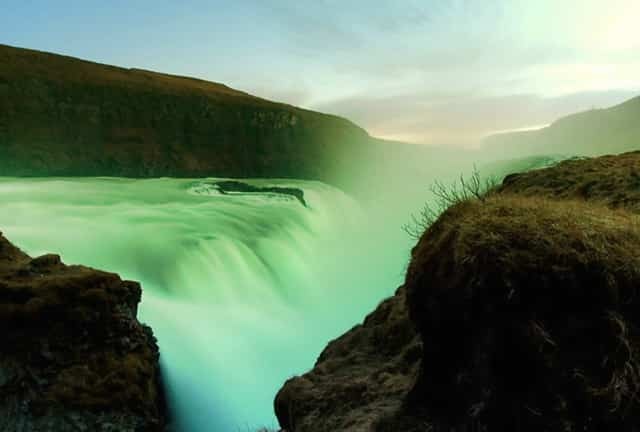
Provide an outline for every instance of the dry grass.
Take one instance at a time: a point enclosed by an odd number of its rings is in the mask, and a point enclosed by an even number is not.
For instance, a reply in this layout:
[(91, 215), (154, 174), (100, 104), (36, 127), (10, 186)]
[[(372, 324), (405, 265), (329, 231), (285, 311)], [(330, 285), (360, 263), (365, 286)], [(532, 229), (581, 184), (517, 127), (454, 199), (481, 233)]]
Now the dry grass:
[(547, 197), (557, 199), (572, 199), (598, 202), (612, 208), (623, 208), (629, 211), (640, 212), (640, 152), (637, 151), (615, 156), (606, 156), (590, 159), (564, 161), (553, 167), (520, 174), (513, 174), (504, 179), (504, 184), (498, 189), (502, 192), (534, 197)]
[(43, 80), (66, 83), (115, 86), (148, 91), (158, 91), (177, 94), (192, 93), (204, 94), (212, 97), (223, 98), (246, 99), (250, 100), (254, 103), (276, 104), (254, 97), (246, 93), (232, 89), (222, 84), (192, 78), (159, 73), (137, 69), (128, 69), (86, 61), (66, 56), (57, 55), (39, 51), (15, 48), (0, 44), (0, 78), (7, 80), (14, 78), (20, 78), (26, 72), (33, 76), (40, 76)]
[(590, 430), (624, 430), (640, 421), (640, 405), (637, 398), (640, 382), (640, 301), (637, 291), (640, 286), (640, 217), (634, 214), (580, 201), (560, 201), (506, 194), (494, 194), (483, 200), (464, 200), (451, 207), (427, 230), (414, 250), (406, 279), (411, 317), (417, 323), (425, 344), (423, 373), (412, 397), (428, 408), (431, 416), (448, 424), (460, 423), (476, 427), (487, 426), (489, 430), (538, 431)]
[(437, 180), (431, 185), (430, 190), (433, 196), (433, 201), (427, 201), (417, 215), (412, 215), (410, 222), (403, 226), (403, 230), (412, 238), (419, 240), (425, 230), (435, 222), (443, 211), (454, 205), (470, 200), (478, 200), (483, 201), (497, 188), (497, 179), (493, 178), (482, 179), (476, 167), (468, 178), (462, 175), (455, 181), (449, 185)]

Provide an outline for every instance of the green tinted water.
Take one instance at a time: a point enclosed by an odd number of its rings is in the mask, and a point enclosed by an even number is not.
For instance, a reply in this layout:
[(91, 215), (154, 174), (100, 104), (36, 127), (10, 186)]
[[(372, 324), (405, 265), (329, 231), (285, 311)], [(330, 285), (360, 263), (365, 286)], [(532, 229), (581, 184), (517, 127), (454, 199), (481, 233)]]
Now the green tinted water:
[[(326, 342), (360, 320), (380, 300), (399, 286), (409, 241), (395, 225), (394, 239), (371, 228), (370, 217), (357, 202), (338, 190), (317, 182), (271, 181), (267, 183), (303, 188), (309, 207), (305, 208), (295, 199), (281, 195), (244, 194), (231, 196), (211, 195), (199, 180), (154, 179), (142, 180), (96, 178), (72, 179), (5, 179), (0, 179), (0, 226), (8, 238), (33, 255), (49, 252), (60, 253), (66, 263), (79, 263), (118, 273), (124, 278), (141, 281), (144, 291), (139, 317), (151, 325), (158, 336), (171, 405), (183, 431), (252, 430), (261, 425), (273, 426), (272, 400), (278, 388), (294, 373), (301, 373), (311, 366)], [(268, 182), (253, 180), (256, 185)]]
[[(118, 273), (124, 278), (141, 281), (144, 291), (139, 317), (153, 327), (161, 348), (161, 359), (171, 405), (180, 431), (254, 431), (260, 426), (276, 426), (271, 401), (286, 379), (309, 369), (326, 343), (355, 324), (401, 284), (413, 240), (402, 231), (402, 224), (429, 199), (428, 186), (435, 178), (448, 182), (472, 169), (472, 159), (433, 158), (419, 179), (403, 177), (401, 172), (391, 172), (370, 180), (371, 192), (364, 206), (337, 189), (321, 183), (304, 181), (248, 180), (254, 184), (303, 188), (308, 208), (290, 196), (257, 194), (218, 195), (201, 180), (167, 179), (136, 180), (107, 178), (41, 179), (0, 178), (0, 228), (8, 238), (32, 255), (50, 252), (60, 253), (65, 262), (83, 264)], [(548, 158), (487, 164), (482, 174), (503, 176), (515, 169), (527, 169), (550, 164)]]

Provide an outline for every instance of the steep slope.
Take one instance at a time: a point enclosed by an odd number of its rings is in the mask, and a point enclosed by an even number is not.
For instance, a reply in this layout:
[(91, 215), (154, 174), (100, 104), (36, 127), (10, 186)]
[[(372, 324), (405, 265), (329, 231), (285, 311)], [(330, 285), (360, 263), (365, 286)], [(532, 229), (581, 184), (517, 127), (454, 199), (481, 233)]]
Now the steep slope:
[(412, 252), (404, 286), (393, 297), (384, 301), (363, 323), (329, 344), (310, 373), (289, 380), (276, 397), (275, 409), (284, 431), (429, 431), (433, 432), (496, 431), (637, 431), (640, 427), (640, 404), (635, 396), (640, 389), (640, 258), (637, 253), (640, 248), (640, 151), (623, 155), (561, 162), (554, 167), (508, 176), (501, 187), (482, 198), (455, 202), (422, 236)]
[(640, 284), (640, 229), (638, 217), (626, 211), (612, 211), (603, 206), (581, 202), (497, 194), (480, 201), (463, 202), (452, 207), (426, 232), (413, 252), (406, 280), (408, 307), (424, 343), (421, 374), (413, 389), (411, 405), (424, 411), (436, 430), (585, 431), (633, 431), (640, 427), (640, 405), (634, 395), (640, 390), (640, 332), (638, 288)]
[(257, 98), (216, 83), (140, 70), (119, 68), (58, 55), (0, 45), (0, 175), (21, 176), (81, 175), (146, 177), (167, 176), (293, 177), (338, 182), (357, 167), (356, 161), (367, 154), (373, 142), (364, 131), (347, 120)]
[(488, 151), (504, 157), (513, 157), (517, 155), (556, 154), (569, 154), (583, 156), (594, 156), (632, 151), (640, 149), (640, 96), (606, 109), (596, 109), (571, 115), (558, 120), (548, 127), (537, 130), (494, 135), (487, 138), (483, 147)]
[(0, 233), (0, 321), (3, 331), (0, 336), (0, 430), (20, 432), (35, 431), (164, 431), (166, 424), (166, 414), (160, 377), (158, 348), (150, 328), (142, 325), (135, 319), (141, 292), (140, 286), (133, 282), (123, 281), (116, 275), (78, 266), (64, 266), (57, 255), (46, 255), (32, 259), (10, 243)]
[(386, 300), (359, 325), (330, 343), (320, 355), (313, 369), (303, 376), (290, 379), (278, 394), (275, 401), (275, 411), (281, 426), (288, 431), (371, 431), (385, 416), (393, 416), (402, 406), (405, 396), (412, 387), (418, 373), (422, 351), (421, 342), (408, 318), (405, 302), (405, 289), (400, 287), (396, 295)]

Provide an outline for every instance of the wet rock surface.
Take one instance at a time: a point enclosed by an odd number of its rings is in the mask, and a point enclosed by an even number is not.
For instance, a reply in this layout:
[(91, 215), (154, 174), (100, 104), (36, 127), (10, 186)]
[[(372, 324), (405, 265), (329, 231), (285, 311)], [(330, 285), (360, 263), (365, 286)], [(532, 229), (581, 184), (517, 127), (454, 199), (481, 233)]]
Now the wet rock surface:
[(304, 198), (304, 191), (301, 189), (289, 187), (267, 186), (263, 187), (251, 185), (243, 182), (235, 181), (219, 181), (212, 184), (223, 194), (234, 193), (259, 193), (276, 194), (293, 197), (305, 207), (307, 207), (307, 204)]
[(370, 430), (383, 419), (399, 411), (405, 396), (412, 386), (418, 371), (422, 351), (420, 338), (409, 321), (405, 301), (405, 290), (401, 287), (395, 296), (386, 300), (360, 324), (329, 344), (321, 354), (313, 370), (303, 376), (290, 379), (279, 392), (275, 401), (275, 411), (281, 426), (288, 431), (361, 431)]
[(168, 423), (159, 367), (159, 351), (151, 329), (138, 322), (136, 315), (141, 293), (140, 284), (121, 280), (117, 275), (79, 266), (65, 266), (57, 255), (46, 255), (32, 259), (13, 245), (0, 234), (0, 324), (4, 330), (0, 333), (0, 430), (21, 432), (34, 431), (165, 431)]

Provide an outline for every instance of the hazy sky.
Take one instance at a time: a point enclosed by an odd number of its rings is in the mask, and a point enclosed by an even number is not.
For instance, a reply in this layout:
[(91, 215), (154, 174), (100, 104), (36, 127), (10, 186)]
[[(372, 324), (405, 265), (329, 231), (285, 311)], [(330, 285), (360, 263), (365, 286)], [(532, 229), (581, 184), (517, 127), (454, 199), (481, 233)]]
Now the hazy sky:
[(218, 1), (119, 0), (101, 1), (2, 0), (0, 7), (0, 43), (62, 53), (111, 64), (144, 68), (213, 80), (268, 98), (348, 117), (377, 136), (423, 143), (470, 144), (490, 132), (532, 127), (549, 123), (559, 116), (581, 110), (612, 105), (640, 93), (640, 0), (631, 0), (303, 0), (240, 0)]

